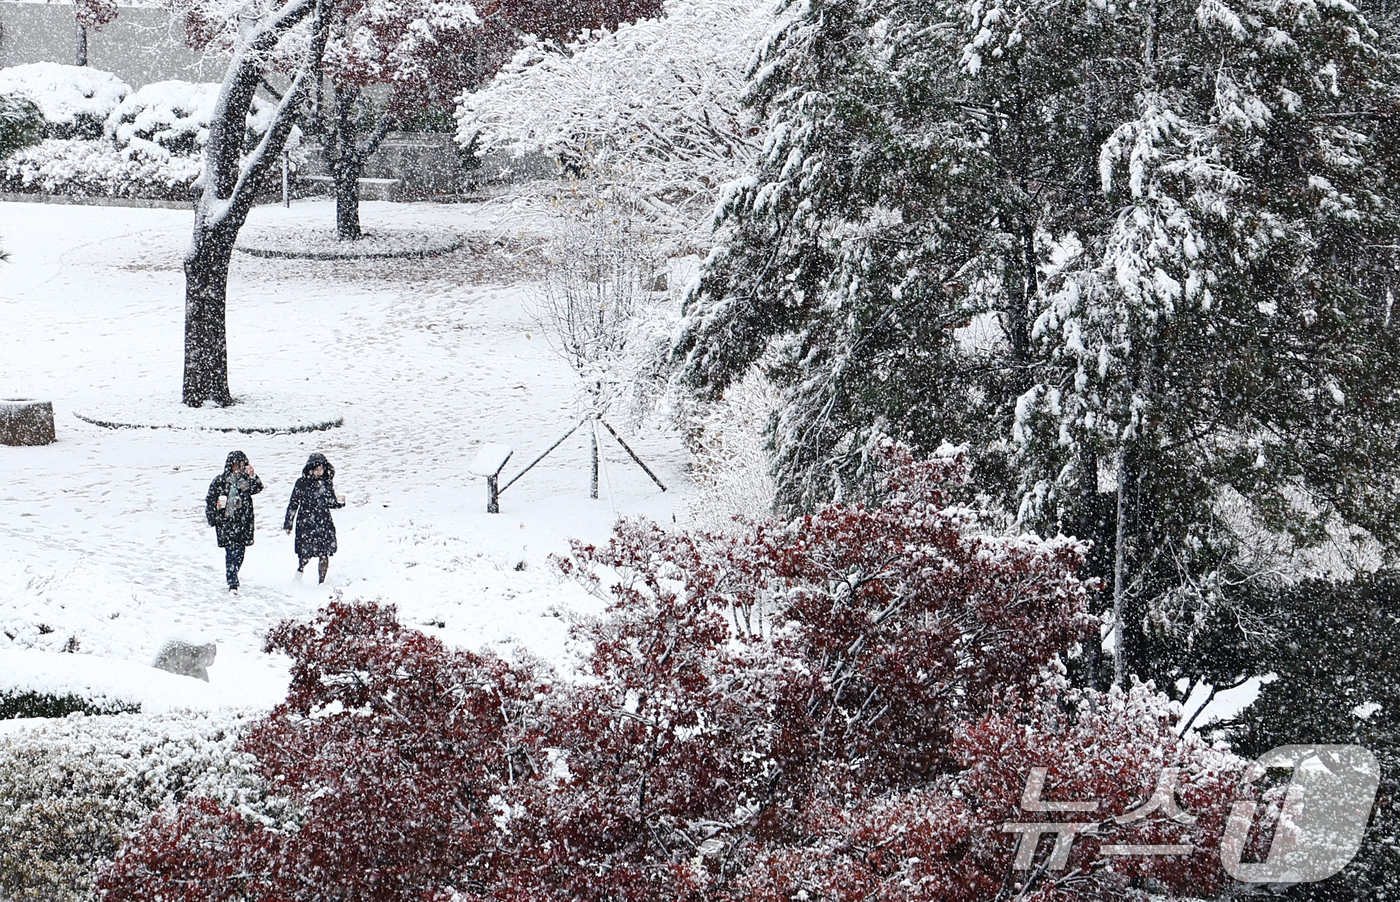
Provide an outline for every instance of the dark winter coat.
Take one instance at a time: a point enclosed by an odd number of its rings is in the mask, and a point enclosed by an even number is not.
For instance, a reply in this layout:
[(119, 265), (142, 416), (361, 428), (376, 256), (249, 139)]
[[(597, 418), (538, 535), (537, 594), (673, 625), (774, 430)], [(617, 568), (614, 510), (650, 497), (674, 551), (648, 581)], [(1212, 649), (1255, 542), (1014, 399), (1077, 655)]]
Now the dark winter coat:
[[(247, 457), (241, 451), (234, 451), (228, 455), (224, 471), (211, 482), (206, 498), (206, 519), (209, 525), (215, 528), (219, 548), (234, 545), (248, 546), (254, 544), (254, 509), (252, 496), (263, 490), (263, 484), (258, 476), (235, 475), (231, 468), (236, 463), (248, 463)], [(228, 501), (225, 509), (218, 508), (217, 499), (221, 494), (227, 496)]]
[[(333, 483), (334, 468), (322, 454), (312, 454), (303, 470), (303, 476), (295, 483), (284, 521), (284, 529), (292, 529), (295, 522), (295, 550), (299, 559), (330, 556), (337, 552), (336, 528), (329, 511), (346, 506), (337, 501)], [(317, 464), (324, 468), (323, 476), (318, 479), (310, 475)]]

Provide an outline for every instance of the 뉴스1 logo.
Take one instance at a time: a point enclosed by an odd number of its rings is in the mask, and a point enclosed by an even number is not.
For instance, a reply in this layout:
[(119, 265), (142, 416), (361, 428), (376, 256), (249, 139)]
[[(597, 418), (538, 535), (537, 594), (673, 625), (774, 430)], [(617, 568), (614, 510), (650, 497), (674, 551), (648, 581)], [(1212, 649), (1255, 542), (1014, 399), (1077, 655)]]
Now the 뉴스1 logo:
[[(1246, 782), (1255, 782), (1271, 769), (1290, 769), (1292, 773), (1265, 861), (1257, 863), (1240, 861), (1261, 806), (1247, 800), (1234, 803), (1220, 843), (1221, 866), (1235, 879), (1249, 883), (1304, 883), (1321, 881), (1335, 875), (1351, 861), (1359, 849), (1379, 785), (1379, 766), (1370, 751), (1356, 745), (1291, 745), (1275, 748), (1259, 758), (1245, 775)], [(1048, 834), (1056, 838), (1045, 866), (1046, 870), (1065, 869), (1075, 838), (1105, 825), (1105, 821), (1037, 821), (1001, 824), (1001, 831), (1018, 834), (1013, 869), (1030, 870), (1041, 838)], [(1197, 821), (1175, 801), (1180, 768), (1164, 768), (1151, 797), (1140, 806), (1109, 819), (1120, 826), (1155, 815), (1188, 827)], [(1019, 807), (1026, 812), (1086, 813), (1098, 810), (1098, 800), (1048, 801), (1041, 799), (1048, 768), (1036, 767), (1030, 771)], [(1103, 844), (1099, 852), (1106, 856), (1169, 856), (1194, 854), (1194, 844)]]
[(1321, 881), (1337, 873), (1350, 862), (1359, 849), (1378, 788), (1379, 766), (1371, 752), (1356, 745), (1294, 745), (1275, 748), (1257, 760), (1246, 776), (1247, 781), (1256, 781), (1270, 768), (1291, 768), (1293, 773), (1266, 861), (1259, 863), (1242, 863), (1241, 854), (1256, 816), (1256, 804), (1244, 801), (1234, 803), (1219, 851), (1224, 868), (1233, 878), (1250, 883), (1303, 883)]

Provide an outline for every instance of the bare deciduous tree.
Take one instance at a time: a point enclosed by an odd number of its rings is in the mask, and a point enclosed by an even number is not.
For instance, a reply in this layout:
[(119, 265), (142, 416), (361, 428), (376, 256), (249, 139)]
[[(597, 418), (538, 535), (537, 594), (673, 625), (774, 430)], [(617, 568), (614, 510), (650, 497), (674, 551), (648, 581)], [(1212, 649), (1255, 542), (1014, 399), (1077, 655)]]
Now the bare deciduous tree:
[(573, 369), (579, 380), (577, 400), (584, 418), (593, 420), (591, 497), (597, 497), (598, 451), (597, 422), (618, 403), (630, 404), (634, 412), (643, 410), (666, 382), (659, 365), (668, 346), (669, 330), (664, 328), (666, 291), (665, 276), (655, 239), (644, 221), (612, 196), (610, 190), (584, 182), (558, 201), (564, 222), (536, 299), (535, 316), (552, 348)]

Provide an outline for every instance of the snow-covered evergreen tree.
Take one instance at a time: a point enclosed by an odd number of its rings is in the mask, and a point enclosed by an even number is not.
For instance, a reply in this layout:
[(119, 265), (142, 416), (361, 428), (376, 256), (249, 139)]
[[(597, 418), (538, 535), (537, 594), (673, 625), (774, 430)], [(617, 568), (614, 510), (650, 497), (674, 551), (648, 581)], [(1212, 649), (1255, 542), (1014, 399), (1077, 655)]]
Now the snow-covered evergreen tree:
[(1132, 108), (1098, 149), (1100, 186), (1112, 215), (1097, 233), (1046, 235), (1051, 260), (1033, 337), (1038, 365), (1036, 385), (1022, 397), (1017, 427), (1028, 523), (1043, 529), (1066, 528), (1066, 512), (1083, 509), (1086, 486), (1110, 483), (1115, 555), (1110, 573), (1123, 663), (1167, 677), (1174, 654), (1195, 643), (1218, 606), (1230, 606), (1277, 562), (1251, 552), (1242, 539), (1261, 530), (1293, 549), (1357, 530), (1389, 547), (1397, 536), (1400, 488), (1386, 459), (1400, 437), (1400, 343), (1390, 321), (1398, 195), (1384, 163), (1395, 150), (1393, 129), (1376, 121), (1393, 104), (1394, 65), (1367, 24), (1352, 8), (1250, 2), (1236, 5), (1159, 6), (1124, 24), (1140, 36), (1141, 53), (1127, 58)]
[[(858, 488), (872, 443), (887, 434), (929, 449), (946, 440), (969, 443), (983, 488), (1004, 498), (1025, 529), (1071, 532), (1097, 542), (1091, 563), (1119, 610), (1126, 669), (1157, 676), (1176, 675), (1183, 646), (1218, 638), (1203, 631), (1239, 588), (1277, 563), (1242, 541), (1263, 532), (1285, 551), (1355, 529), (1386, 544), (1395, 536), (1400, 488), (1386, 469), (1386, 451), (1400, 439), (1400, 350), (1389, 318), (1396, 193), (1384, 161), (1393, 150), (1394, 59), (1356, 8), (1296, 2), (1019, 3), (811, 0), (772, 42), (754, 72), (750, 95), (772, 130), (756, 175), (734, 184), (719, 211), (722, 238), (691, 301), (679, 348), (682, 378), (716, 396), (763, 354), (776, 349), (787, 365), (769, 369), (786, 393), (774, 425), (780, 505), (802, 506)], [(1237, 626), (1224, 642), (1248, 639)]]
[(776, 426), (781, 503), (802, 506), (842, 493), (858, 483), (872, 443), (884, 433), (931, 448), (954, 436), (986, 447), (1011, 423), (1010, 399), (1030, 385), (1029, 294), (1036, 290), (1035, 235), (1050, 213), (1082, 217), (1097, 206), (1090, 177), (1072, 157), (1095, 139), (1073, 91), (1054, 82), (1073, 82), (1074, 30), (1060, 25), (1033, 34), (1022, 64), (981, 68), (963, 52), (976, 42), (961, 32), (968, 13), (960, 4), (903, 4), (874, 0), (825, 0), (808, 5), (768, 46), (755, 71), (749, 97), (767, 117), (770, 134), (756, 177), (734, 183), (719, 209), (723, 238), (689, 307), (690, 319), (681, 344), (686, 378), (717, 394), (778, 340), (787, 365), (772, 370), (788, 392)]

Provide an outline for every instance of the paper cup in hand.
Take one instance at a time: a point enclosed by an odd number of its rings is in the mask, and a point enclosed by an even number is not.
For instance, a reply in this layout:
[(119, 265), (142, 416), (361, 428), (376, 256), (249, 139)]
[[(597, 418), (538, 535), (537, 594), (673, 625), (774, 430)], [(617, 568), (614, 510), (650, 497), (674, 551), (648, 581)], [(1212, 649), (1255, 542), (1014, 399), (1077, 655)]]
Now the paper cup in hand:
[(220, 509), (225, 509), (227, 502), (227, 495), (220, 495), (217, 500), (217, 507)]

